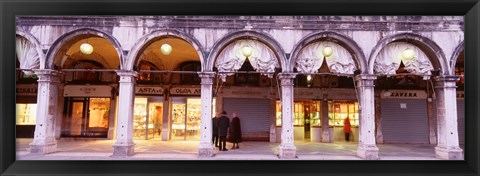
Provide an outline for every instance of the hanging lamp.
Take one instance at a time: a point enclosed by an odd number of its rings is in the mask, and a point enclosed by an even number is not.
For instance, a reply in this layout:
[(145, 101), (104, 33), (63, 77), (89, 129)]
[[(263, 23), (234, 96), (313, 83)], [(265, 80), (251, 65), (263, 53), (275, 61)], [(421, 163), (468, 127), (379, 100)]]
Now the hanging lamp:
[(85, 43), (81, 44), (80, 47), (80, 51), (84, 54), (88, 55), (93, 53), (93, 49), (94, 50), (92, 45), (88, 43), (88, 38), (87, 38)]

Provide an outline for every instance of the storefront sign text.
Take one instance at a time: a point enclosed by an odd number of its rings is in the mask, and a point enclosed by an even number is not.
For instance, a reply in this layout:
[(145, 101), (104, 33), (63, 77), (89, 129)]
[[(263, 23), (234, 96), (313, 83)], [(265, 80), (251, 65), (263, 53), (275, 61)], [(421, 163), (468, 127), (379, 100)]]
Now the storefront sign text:
[(16, 90), (16, 94), (19, 95), (37, 95), (37, 92), (38, 88), (36, 87), (17, 87)]
[(170, 90), (170, 94), (175, 95), (200, 95), (201, 93), (201, 89), (199, 88), (171, 88)]
[(164, 91), (162, 87), (136, 87), (135, 92), (135, 94), (140, 94), (157, 95), (163, 95), (163, 91)]
[(111, 89), (113, 89), (109, 86), (86, 85), (85, 85), (66, 85), (64, 89), (64, 96), (67, 97), (111, 97)]
[(383, 91), (381, 94), (382, 98), (392, 98), (409, 99), (426, 99), (427, 97), (427, 95), (425, 91), (407, 90), (386, 90), (388, 91)]

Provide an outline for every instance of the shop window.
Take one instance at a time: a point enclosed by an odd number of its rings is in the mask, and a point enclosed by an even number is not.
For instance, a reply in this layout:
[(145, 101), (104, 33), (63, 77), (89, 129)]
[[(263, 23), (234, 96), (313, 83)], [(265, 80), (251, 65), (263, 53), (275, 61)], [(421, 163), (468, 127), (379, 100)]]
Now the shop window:
[(37, 105), (35, 104), (16, 104), (16, 124), (19, 125), (35, 125), (36, 123), (36, 111)]
[(161, 74), (164, 74), (162, 73), (157, 73), (149, 72), (155, 70), (159, 70), (155, 65), (147, 61), (144, 61), (142, 60), (139, 65), (138, 68), (140, 71), (137, 78), (138, 83), (144, 84), (147, 83), (157, 83), (161, 82)]
[(343, 126), (343, 123), (345, 118), (349, 117), (351, 125), (353, 126), (357, 126), (359, 125), (358, 104), (357, 102), (351, 101), (329, 101), (328, 104), (328, 111), (329, 125), (332, 126)]
[[(302, 126), (305, 124), (311, 124), (311, 126), (320, 126), (321, 124), (321, 101), (320, 101), (314, 100), (316, 101), (295, 101), (294, 104), (294, 114), (293, 125), (296, 126)], [(276, 126), (281, 126), (282, 124), (282, 116), (281, 101), (277, 100), (276, 103)], [(305, 118), (307, 116), (310, 118)]]
[(64, 109), (65, 115), (63, 121), (62, 129), (61, 134), (62, 137), (93, 137), (106, 138), (108, 133), (109, 123), (110, 102), (110, 98), (96, 98), (74, 97), (69, 97), (65, 99), (65, 105)]
[[(181, 83), (185, 85), (196, 85), (200, 84), (200, 77), (195, 73), (182, 73), (180, 79), (181, 79)], [(201, 63), (198, 61), (192, 61), (188, 62), (182, 63), (180, 67), (181, 71), (192, 71), (197, 72), (201, 71)]]
[[(260, 74), (261, 73), (235, 73), (234, 76), (235, 85), (240, 86), (259, 86)], [(242, 72), (246, 72), (248, 71), (253, 72), (255, 71), (253, 67), (249, 61), (247, 60), (246, 59), (244, 63), (242, 66), (238, 71)]]
[(462, 77), (458, 80), (456, 84), (458, 87), (458, 89), (462, 89), (463, 91), (464, 87), (464, 68), (462, 67), (455, 67), (455, 75), (461, 75)]
[[(74, 81), (79, 82), (100, 82), (101, 80), (101, 72), (91, 71), (77, 71), (73, 73)], [(103, 67), (101, 64), (94, 61), (87, 60), (83, 60), (85, 61), (82, 61), (74, 63), (73, 68), (74, 69), (102, 69)]]

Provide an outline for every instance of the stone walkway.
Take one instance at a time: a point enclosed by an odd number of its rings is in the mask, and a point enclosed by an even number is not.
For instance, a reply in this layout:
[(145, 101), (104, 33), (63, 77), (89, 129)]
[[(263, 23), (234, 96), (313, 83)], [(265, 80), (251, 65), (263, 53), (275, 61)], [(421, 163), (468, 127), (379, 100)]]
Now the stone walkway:
[[(277, 156), (278, 153), (279, 143), (260, 142), (244, 142), (240, 143), (240, 149), (225, 151), (221, 151), (215, 150), (215, 156), (211, 158), (197, 158), (197, 151), (198, 141), (174, 141), (144, 140), (135, 140), (135, 155), (128, 157), (112, 157), (114, 140), (68, 139), (61, 139), (57, 141), (58, 148), (58, 152), (45, 155), (30, 154), (28, 151), (29, 147), (28, 145), (32, 139), (17, 139), (17, 159), (20, 160), (280, 160)], [(357, 143), (349, 143), (343, 142), (329, 143), (294, 142), (297, 148), (297, 160), (362, 160), (356, 154)], [(425, 144), (378, 144), (380, 160), (436, 160), (434, 149), (435, 145)], [(231, 147), (232, 143), (227, 143), (227, 150)]]

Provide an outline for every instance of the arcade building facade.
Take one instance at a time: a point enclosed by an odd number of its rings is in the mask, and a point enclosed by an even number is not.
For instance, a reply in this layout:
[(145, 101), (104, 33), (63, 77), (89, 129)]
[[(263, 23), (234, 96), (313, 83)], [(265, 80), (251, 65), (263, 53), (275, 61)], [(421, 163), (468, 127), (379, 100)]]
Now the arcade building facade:
[(377, 144), (436, 144), (434, 148), (437, 158), (449, 160), (463, 160), (464, 128), (464, 44), (463, 17), (459, 16), (132, 16), (18, 16), (16, 35), (17, 70), (16, 75), (16, 100), (17, 138), (33, 138), (30, 148), (31, 153), (45, 154), (57, 151), (57, 138), (86, 138), (94, 140), (115, 140), (112, 152), (114, 156), (130, 156), (134, 154), (135, 140), (199, 140), (198, 153), (199, 157), (214, 157), (214, 147), (211, 142), (212, 117), (223, 110), (230, 114), (236, 112), (241, 117), (243, 141), (265, 141), (279, 143), (279, 158), (295, 158), (297, 150), (294, 141), (331, 143), (344, 142), (343, 123), (348, 116), (352, 127), (351, 141), (358, 144), (357, 155), (363, 159), (379, 159)]

